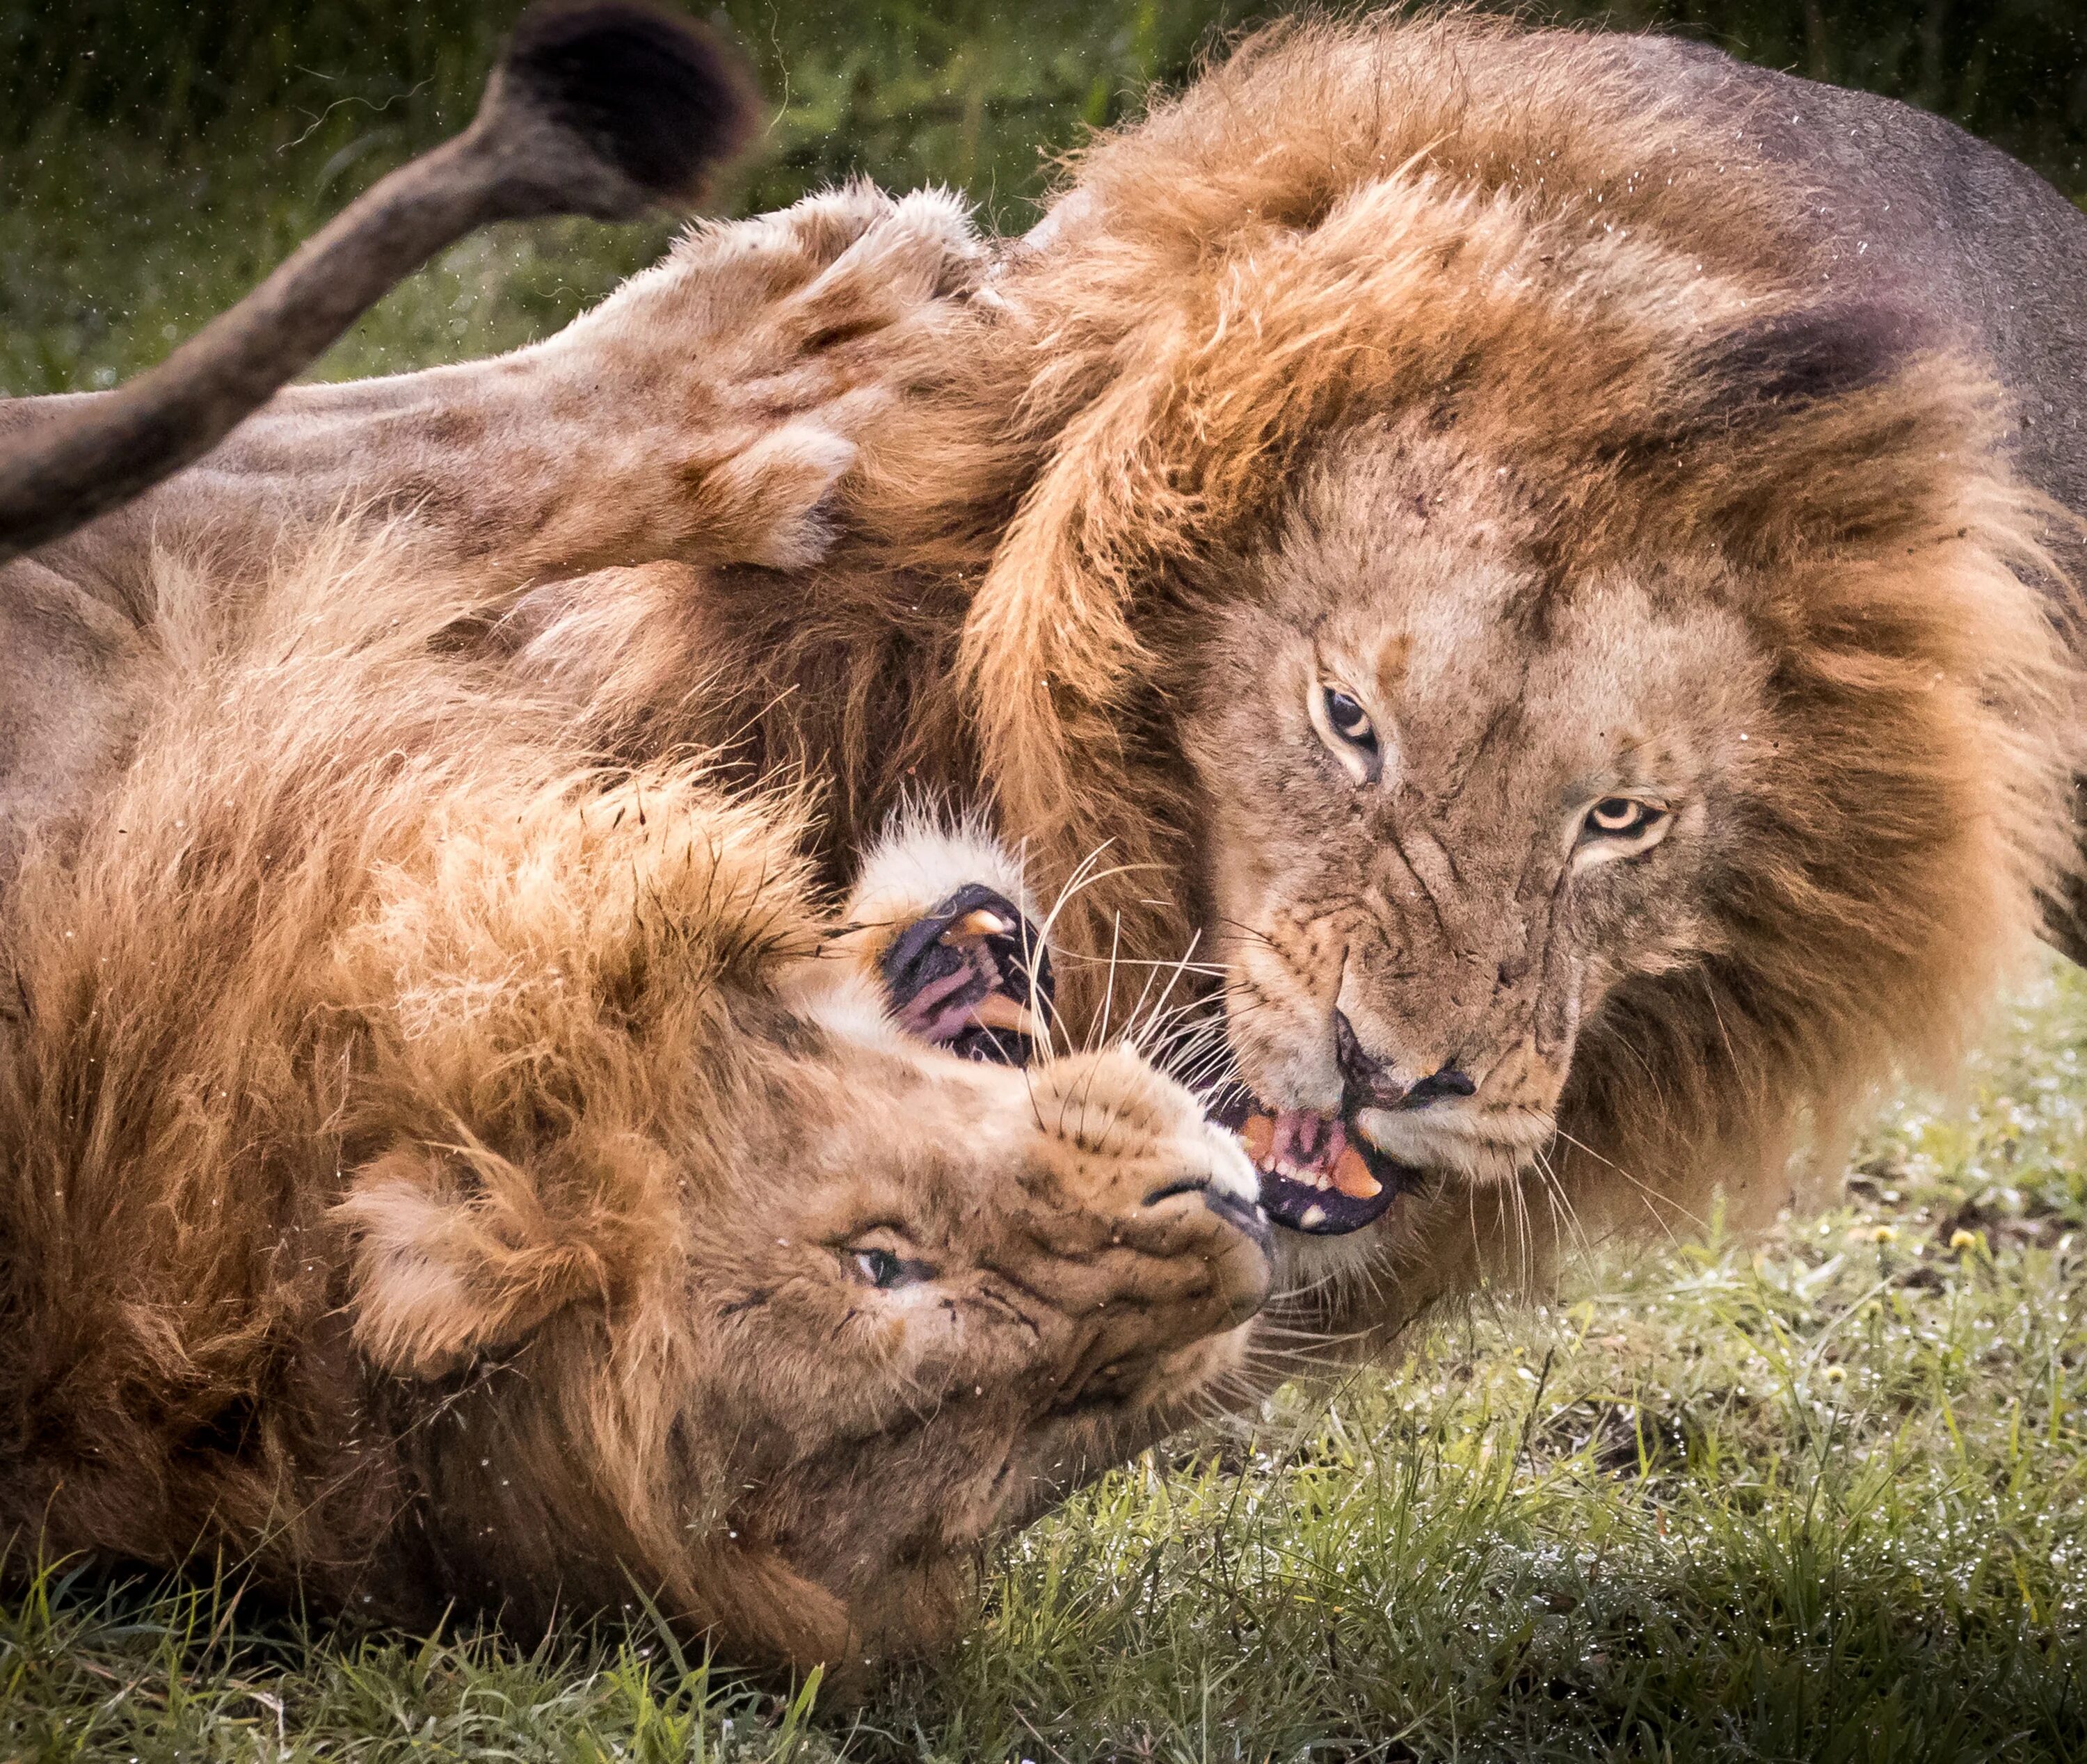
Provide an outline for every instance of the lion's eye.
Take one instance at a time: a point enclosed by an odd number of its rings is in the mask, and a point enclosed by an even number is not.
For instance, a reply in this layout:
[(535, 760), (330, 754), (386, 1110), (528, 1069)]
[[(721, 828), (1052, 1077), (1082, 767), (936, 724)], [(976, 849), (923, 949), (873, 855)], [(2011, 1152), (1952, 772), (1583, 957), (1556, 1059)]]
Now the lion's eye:
[(1587, 837), (1611, 839), (1632, 839), (1649, 831), (1666, 816), (1667, 811), (1655, 804), (1630, 797), (1612, 796), (1598, 800), (1586, 811), (1583, 831)]
[(1323, 688), (1323, 704), (1328, 724), (1339, 736), (1359, 747), (1374, 751), (1378, 744), (1373, 723), (1360, 703), (1347, 693), (1331, 686)]
[(1356, 783), (1367, 783), (1377, 778), (1382, 763), (1378, 733), (1370, 714), (1354, 695), (1337, 686), (1321, 681), (1315, 682), (1308, 696), (1307, 706), (1312, 724), (1321, 741)]
[(855, 1250), (851, 1255), (851, 1263), (858, 1277), (872, 1288), (889, 1290), (914, 1285), (928, 1275), (925, 1265), (905, 1259), (890, 1251), (879, 1246)]

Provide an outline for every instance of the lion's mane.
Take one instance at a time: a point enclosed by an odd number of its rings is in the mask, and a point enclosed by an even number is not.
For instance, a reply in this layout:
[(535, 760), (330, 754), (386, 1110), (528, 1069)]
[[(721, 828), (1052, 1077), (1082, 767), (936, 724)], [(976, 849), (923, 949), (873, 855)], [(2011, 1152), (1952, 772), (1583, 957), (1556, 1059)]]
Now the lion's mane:
[(1189, 1097), (1122, 1048), (1011, 1068), (974, 1063), (898, 1031), (870, 965), (889, 937), (966, 880), (1022, 893), (1002, 852), (971, 830), (904, 823), (866, 863), (852, 918), (839, 923), (804, 853), (813, 808), (803, 793), (728, 791), (705, 753), (682, 751), (628, 769), (598, 763), (557, 696), (527, 692), (461, 637), (485, 620), (484, 583), (335, 526), (245, 593), (167, 556), (154, 563), (156, 711), (70, 838), (31, 845), (0, 919), (0, 1530), (13, 1573), (69, 1554), (123, 1568), (234, 1566), (258, 1591), (417, 1627), (474, 1611), (527, 1626), (655, 1599), (661, 1616), (747, 1660), (807, 1665), (935, 1646), (962, 1613), (979, 1545), (1069, 1476), (1139, 1445), (1234, 1360), (1268, 1279), (1245, 1163)]

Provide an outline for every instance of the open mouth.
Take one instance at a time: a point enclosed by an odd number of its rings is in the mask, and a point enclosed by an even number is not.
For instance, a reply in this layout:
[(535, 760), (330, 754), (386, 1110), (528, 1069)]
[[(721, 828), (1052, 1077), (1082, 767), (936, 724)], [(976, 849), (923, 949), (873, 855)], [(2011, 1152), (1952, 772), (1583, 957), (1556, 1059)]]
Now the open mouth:
[(1379, 1219), (1421, 1172), (1379, 1153), (1347, 1120), (1308, 1111), (1269, 1110), (1238, 1084), (1227, 1084), (1209, 1110), (1213, 1119), (1237, 1134), (1260, 1174), (1261, 1207), (1272, 1222), (1304, 1234), (1333, 1236), (1353, 1232)]
[(901, 1029), (967, 1059), (1025, 1067), (1031, 1061), (1055, 993), (1050, 960), (1039, 933), (1018, 906), (984, 884), (962, 887), (898, 934), (881, 958), (881, 967), (894, 1015)]
[[(898, 933), (880, 960), (894, 1018), (903, 1030), (967, 1059), (1021, 1066), (1030, 1063), (1054, 995), (1050, 960), (1040, 936), (1017, 905), (983, 884), (961, 888)], [(1376, 1150), (1347, 1118), (1267, 1107), (1235, 1080), (1204, 1093), (1209, 1118), (1237, 1135), (1258, 1171), (1261, 1207), (1269, 1222), (1306, 1235), (1336, 1236), (1354, 1232), (1381, 1218), (1421, 1172)], [(1258, 1242), (1265, 1231), (1235, 1220)]]

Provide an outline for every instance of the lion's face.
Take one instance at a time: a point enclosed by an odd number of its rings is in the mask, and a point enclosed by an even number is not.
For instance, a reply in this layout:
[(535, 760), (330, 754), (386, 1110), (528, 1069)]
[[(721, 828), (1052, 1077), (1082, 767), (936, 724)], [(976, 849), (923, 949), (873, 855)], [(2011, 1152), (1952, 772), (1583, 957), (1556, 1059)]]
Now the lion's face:
[[(1670, 970), (1718, 944), (1709, 883), (1742, 824), (1748, 758), (1776, 740), (1763, 692), (1765, 658), (1704, 582), (1618, 572), (1547, 596), (1511, 474), (1418, 433), (1350, 449), (1311, 480), (1255, 582), (1222, 617), (1200, 662), (1203, 686), (1184, 732), (1209, 824), (1207, 886), (1232, 1051), (1262, 1118), (1249, 1133), (1273, 1214), (1306, 1233), (1338, 1234), (1372, 1222), (1397, 1197), (1402, 1165), (1495, 1183), (1543, 1157), (1581, 1030), (1624, 978)], [(1333, 1181), (1342, 1139), (1364, 1153), (1370, 1174)]]
[[(446, 1425), (408, 1429), (451, 1581), (525, 1621), (562, 1607), (615, 1606), (638, 1583), (672, 1614), (693, 1611), (738, 1655), (806, 1665), (933, 1648), (961, 1621), (978, 1548), (1036, 1507), (1044, 1480), (1102, 1468), (1220, 1398), (1271, 1278), (1253, 1170), (1193, 1096), (1125, 1048), (1064, 1057), (1024, 1071), (975, 1064), (899, 1034), (872, 1002), (847, 999), (761, 1029), (706, 1072), (734, 1098), (696, 1117), (666, 1213), (629, 1222), (634, 1236), (580, 1268), (588, 1288), (542, 1322), (480, 1332), (471, 1359), (386, 1360), (427, 1379)], [(430, 1205), (417, 1168), (365, 1171), (352, 1208), (361, 1238), (361, 1326), (377, 1345), (405, 1313), (493, 1305), (525, 1216), (482, 1249), (459, 1242), (452, 1198)]]
[(1241, 1367), (1249, 1319), (1265, 1297), (1270, 1275), (1253, 1171), (1189, 1094), (1124, 1049), (1048, 1061), (1026, 1072), (967, 1063), (873, 1031), (869, 1043), (831, 1047), (807, 1085), (781, 1076), (772, 1144), (755, 1144), (729, 1197), (706, 1197), (685, 1273), (698, 1387), (683, 1401), (721, 1456), (700, 1468), (734, 1553), (830, 1596), (840, 1628), (785, 1642), (800, 1659), (917, 1651), (939, 1645), (962, 1617), (970, 1567), (979, 1545), (1035, 1507), (1038, 1476), (1103, 1466), (1181, 1421)]
[(1270, 1276), (1253, 1172), (1229, 1136), (1206, 1123), (1196, 1099), (1125, 1049), (1067, 1056), (1020, 1072), (918, 1050), (859, 1049), (843, 1107), (806, 1095), (779, 1097), (778, 1143), (754, 1150), (749, 1181), (697, 1246), (689, 1265), (689, 1300), (705, 1316), (706, 1408), (740, 1444), (728, 1472), (731, 1528), (846, 1601), (857, 1634), (880, 1647), (920, 1646), (935, 1615), (904, 1577), (954, 1563), (1032, 1502), (1031, 1473), (1126, 1430), (1147, 1437), (1173, 1423), (1241, 1364), (1248, 1321), (1265, 1296)]

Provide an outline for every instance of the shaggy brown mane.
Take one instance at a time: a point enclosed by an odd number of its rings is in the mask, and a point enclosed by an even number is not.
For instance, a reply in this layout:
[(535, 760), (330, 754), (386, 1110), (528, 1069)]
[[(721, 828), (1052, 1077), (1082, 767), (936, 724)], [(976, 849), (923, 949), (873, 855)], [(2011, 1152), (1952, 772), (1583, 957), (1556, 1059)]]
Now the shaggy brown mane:
[[(1534, 66), (1513, 27), (1458, 18), (1423, 24), (1297, 25), (1265, 34), (1180, 99), (1082, 157), (1060, 235), (1000, 291), (1034, 359), (1024, 414), (1054, 445), (969, 614), (962, 655), (1008, 824), (1056, 843), (1061, 865), (1102, 842), (1177, 871), (1191, 842), (1167, 756), (1139, 752), (1140, 697), (1190, 689), (1174, 672), (1210, 600), (1252, 588), (1251, 557), (1298, 474), (1342, 432), (1399, 411), (1479, 437), (1531, 498), (1549, 594), (1618, 566), (1687, 577), (1706, 558), (1778, 663), (1782, 744), (1750, 790), (1748, 861), (1722, 882), (1727, 948), (1696, 973), (1636, 984), (1612, 1001), (1578, 1056), (1560, 1124), (1575, 1203), (1598, 1214), (1601, 1189), (1642, 1217), (1638, 1172), (1686, 1208), (1706, 1181), (1777, 1170), (1801, 1105), (1822, 1125), (1904, 1060), (1944, 1060), (2040, 918), (2039, 897), (2071, 863), (2067, 663), (2033, 583), (2052, 578), (2039, 539), (2052, 512), (2012, 484), (2000, 454), (2000, 401), (1976, 369), (1906, 347), (1904, 320), (1815, 295), (1786, 214), (1800, 194), (1767, 179), (1720, 181), (1705, 201), (1703, 144), (1675, 113), (1644, 110), (1613, 79), (1599, 39), (1559, 45)], [(1090, 924), (1151, 918), (1150, 876), (1089, 891)], [(1153, 923), (1132, 940), (1178, 939), (1184, 927)]]
[(812, 884), (803, 795), (727, 792), (700, 752), (624, 769), (593, 765), (568, 705), (455, 646), (487, 614), (484, 581), (429, 569), (424, 554), (333, 529), (244, 594), (163, 556), (152, 571), (156, 709), (132, 757), (68, 837), (32, 844), (0, 912), (0, 1521), (14, 1571), (72, 1556), (125, 1570), (235, 1566), (257, 1593), (419, 1628), (474, 1612), (526, 1629), (652, 1599), (664, 1617), (745, 1661), (860, 1667), (867, 1655), (935, 1647), (963, 1616), (979, 1547), (1082, 1467), (1139, 1447), (1236, 1365), (1269, 1276), (1251, 1170), (1192, 1096), (1121, 1047), (1014, 1068), (976, 1063), (899, 1029), (875, 966), (881, 946), (965, 882), (1022, 895), (1006, 856), (977, 831), (903, 824), (869, 856), (845, 920)]

